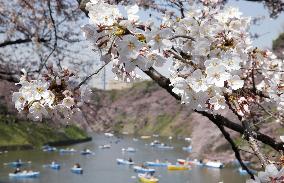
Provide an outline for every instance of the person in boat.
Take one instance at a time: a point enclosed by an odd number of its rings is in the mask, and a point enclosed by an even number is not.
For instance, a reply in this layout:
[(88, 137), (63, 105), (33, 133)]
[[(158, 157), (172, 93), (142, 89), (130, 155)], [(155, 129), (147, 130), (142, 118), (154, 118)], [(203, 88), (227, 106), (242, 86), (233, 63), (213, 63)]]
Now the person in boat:
[(86, 148), (83, 150), (83, 152), (88, 153), (90, 152), (90, 149)]
[(131, 162), (133, 162), (132, 158), (130, 157), (128, 161)]
[(22, 160), (20, 159), (18, 159), (14, 162), (16, 162), (16, 167), (20, 167), (22, 162)]
[(74, 168), (81, 168), (81, 165), (78, 163), (77, 162), (74, 166)]
[(147, 173), (146, 174), (146, 178), (151, 179), (155, 178), (153, 177), (154, 173), (153, 172), (149, 172)]
[(21, 171), (22, 170), (18, 167), (17, 167), (14, 172), (14, 174), (20, 173)]
[(142, 168), (147, 169), (147, 167), (143, 162), (141, 165)]
[(56, 161), (52, 161), (51, 164), (51, 165), (55, 165), (56, 163)]
[(156, 159), (156, 163), (159, 163), (160, 162), (159, 159)]

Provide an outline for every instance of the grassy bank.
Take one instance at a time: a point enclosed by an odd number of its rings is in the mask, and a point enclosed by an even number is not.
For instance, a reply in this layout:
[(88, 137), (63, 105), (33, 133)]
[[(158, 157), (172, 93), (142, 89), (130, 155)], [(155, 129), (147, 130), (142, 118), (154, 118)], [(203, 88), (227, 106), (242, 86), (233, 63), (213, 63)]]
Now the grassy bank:
[(12, 116), (8, 116), (0, 115), (0, 149), (14, 149), (21, 148), (25, 149), (30, 148), (39, 147), (45, 144), (51, 144), (66, 145), (86, 140), (90, 140), (85, 132), (81, 129), (73, 125), (67, 127), (59, 128), (53, 128), (49, 125), (39, 122), (35, 122), (21, 121)]

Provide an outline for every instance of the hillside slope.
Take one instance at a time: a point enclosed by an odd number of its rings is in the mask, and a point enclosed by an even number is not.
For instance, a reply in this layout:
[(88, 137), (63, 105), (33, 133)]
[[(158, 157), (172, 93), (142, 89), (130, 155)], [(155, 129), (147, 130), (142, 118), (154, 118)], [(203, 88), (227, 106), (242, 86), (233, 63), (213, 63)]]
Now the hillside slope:
[(65, 127), (57, 128), (53, 128), (45, 123), (36, 123), (27, 121), (23, 121), (16, 118), (12, 116), (6, 115), (0, 115), (0, 150), (4, 150), (9, 149), (9, 150), (16, 149), (29, 149), (37, 147), (40, 147), (45, 144), (60, 145), (66, 145), (80, 142), (90, 140), (87, 134), (81, 129), (73, 125)]
[[(159, 134), (163, 136), (185, 137), (192, 136), (192, 143), (195, 153), (204, 155), (209, 154), (212, 156), (212, 152), (221, 152), (231, 156), (231, 151), (227, 152), (230, 148), (217, 127), (206, 118), (196, 113), (192, 113), (186, 106), (182, 105), (171, 96), (164, 90), (157, 85), (150, 81), (145, 81), (140, 83), (136, 83), (133, 87), (129, 89), (104, 91), (94, 90), (93, 99), (90, 105), (85, 106), (84, 110), (90, 126), (95, 131), (103, 131), (126, 132), (139, 135), (144, 135)], [(234, 120), (237, 119), (231, 114), (223, 114)], [(232, 135), (236, 136), (237, 135), (232, 132)]]

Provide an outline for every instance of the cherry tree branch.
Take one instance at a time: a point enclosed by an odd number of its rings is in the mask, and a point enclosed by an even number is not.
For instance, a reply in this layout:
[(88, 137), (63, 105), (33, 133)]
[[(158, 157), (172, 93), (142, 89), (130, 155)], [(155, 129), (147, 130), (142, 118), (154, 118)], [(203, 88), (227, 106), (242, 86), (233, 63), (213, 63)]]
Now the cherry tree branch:
[[(11, 45), (20, 44), (32, 42), (32, 39), (30, 38), (26, 38), (28, 39), (19, 39), (15, 40), (11, 41), (13, 40), (8, 40), (1, 43), (0, 42), (0, 47), (3, 47)], [(36, 41), (41, 42), (42, 42), (42, 43), (50, 41), (51, 40), (47, 40), (43, 38), (41, 38)]]
[(246, 170), (249, 175), (250, 175), (251, 179), (254, 179), (254, 175), (253, 174), (243, 162), (238, 148), (230, 136), (230, 134), (225, 130), (224, 126), (223, 126), (218, 123), (214, 123), (214, 121), (212, 121), (220, 130), (227, 141), (230, 143), (231, 147), (235, 154), (235, 156), (239, 162), (242, 168), (242, 169)]
[[(214, 123), (219, 125), (219, 124), (228, 128), (241, 134), (245, 134), (245, 130), (246, 130), (243, 126), (236, 123), (218, 114), (214, 115), (204, 111), (198, 111), (196, 110), (194, 111), (208, 118), (209, 119)], [(180, 96), (179, 96), (172, 91), (173, 87), (170, 84), (170, 80), (162, 75), (152, 67), (150, 67), (149, 70), (143, 72), (146, 74), (152, 79), (156, 82), (170, 94), (178, 100), (181, 100)], [(284, 143), (282, 142), (278, 142), (272, 138), (266, 135), (256, 131), (253, 135), (255, 139), (256, 139), (270, 146), (274, 149), (278, 151), (284, 151), (284, 146), (283, 148)]]
[(172, 36), (172, 37), (168, 39), (172, 40), (178, 38), (184, 38), (194, 41), (196, 40), (192, 37), (187, 35), (174, 35), (176, 36)]
[(100, 72), (108, 63), (107, 61), (103, 66), (102, 66), (96, 71), (88, 76), (77, 85), (74, 89), (75, 90), (77, 90), (78, 89), (90, 79), (92, 78), (90, 77), (92, 77)]
[(54, 38), (55, 38), (53, 47), (51, 51), (48, 55), (42, 62), (39, 69), (39, 74), (45, 65), (46, 67), (46, 64), (48, 60), (55, 51), (57, 47), (57, 30), (54, 18), (53, 17), (51, 7), (51, 0), (48, 0), (48, 5), (49, 15), (52, 23), (54, 34)]
[(244, 130), (245, 134), (244, 132), (245, 137), (249, 143), (250, 145), (250, 146), (255, 153), (256, 155), (259, 159), (262, 164), (262, 166), (266, 167), (268, 165), (268, 161), (266, 157), (264, 155), (259, 148), (259, 147), (254, 137), (253, 136), (253, 131), (251, 130), (251, 126), (249, 121), (247, 119), (243, 118), (242, 119), (242, 126), (244, 127), (245, 131)]

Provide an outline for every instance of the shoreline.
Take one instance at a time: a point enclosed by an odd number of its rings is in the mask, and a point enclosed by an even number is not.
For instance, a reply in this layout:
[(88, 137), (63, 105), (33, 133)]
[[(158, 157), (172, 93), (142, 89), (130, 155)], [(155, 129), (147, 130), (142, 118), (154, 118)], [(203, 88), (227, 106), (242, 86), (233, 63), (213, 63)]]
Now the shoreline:
[[(87, 138), (79, 139), (74, 139), (62, 140), (51, 142), (44, 143), (44, 145), (48, 145), (56, 147), (72, 145), (92, 141), (92, 137), (85, 137)], [(0, 146), (0, 151), (10, 151), (27, 150), (32, 150), (38, 148), (37, 146), (34, 146), (30, 144), (24, 144), (22, 145), (14, 145)]]

